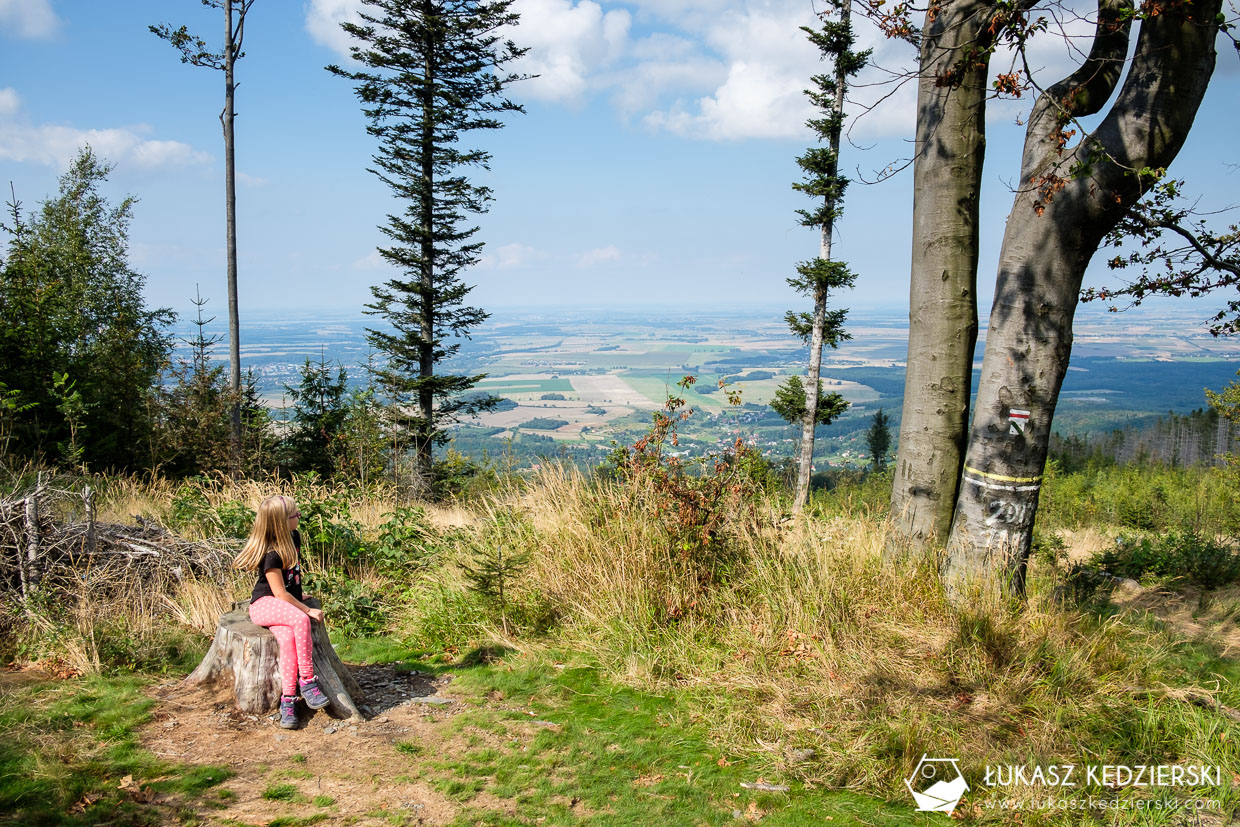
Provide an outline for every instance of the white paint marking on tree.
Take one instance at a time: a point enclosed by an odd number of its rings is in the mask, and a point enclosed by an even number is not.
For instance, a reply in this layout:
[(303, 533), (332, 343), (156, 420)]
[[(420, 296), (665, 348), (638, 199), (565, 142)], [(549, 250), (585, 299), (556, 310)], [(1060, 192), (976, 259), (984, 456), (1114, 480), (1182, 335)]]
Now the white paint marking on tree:
[(1030, 416), (1030, 412), (1026, 410), (1021, 410), (1011, 409), (1008, 416), (1009, 422), (1009, 434), (1019, 436), (1027, 434), (1028, 421)]

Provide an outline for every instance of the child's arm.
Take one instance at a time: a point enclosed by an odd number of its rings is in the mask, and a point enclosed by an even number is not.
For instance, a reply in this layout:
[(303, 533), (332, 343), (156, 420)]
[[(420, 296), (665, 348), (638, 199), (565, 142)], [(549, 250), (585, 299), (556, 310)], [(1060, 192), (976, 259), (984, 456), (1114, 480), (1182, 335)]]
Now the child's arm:
[(325, 617), (321, 609), (314, 609), (307, 606), (288, 592), (284, 584), (283, 573), (280, 569), (272, 568), (265, 571), (265, 576), (275, 598), (283, 601), (292, 605), (308, 615), (313, 619), (323, 622)]

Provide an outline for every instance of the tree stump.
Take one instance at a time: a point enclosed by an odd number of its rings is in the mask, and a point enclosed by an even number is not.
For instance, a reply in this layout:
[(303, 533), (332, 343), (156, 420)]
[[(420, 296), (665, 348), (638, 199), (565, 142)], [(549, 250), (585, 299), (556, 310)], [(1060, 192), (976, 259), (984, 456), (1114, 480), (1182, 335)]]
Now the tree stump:
[[(183, 682), (186, 686), (225, 684), (231, 679), (238, 707), (251, 714), (264, 714), (278, 708), (282, 687), (279, 665), (279, 644), (269, 629), (254, 624), (249, 618), (249, 601), (239, 602), (221, 617), (210, 649), (200, 664)], [(359, 721), (365, 720), (362, 710), (363, 692), (332, 648), (325, 625), (312, 620), (311, 625), (313, 648), (312, 655), (316, 680), (330, 702), (324, 709), (331, 717)], [(309, 598), (303, 601), (312, 608), (321, 608), (317, 599)]]

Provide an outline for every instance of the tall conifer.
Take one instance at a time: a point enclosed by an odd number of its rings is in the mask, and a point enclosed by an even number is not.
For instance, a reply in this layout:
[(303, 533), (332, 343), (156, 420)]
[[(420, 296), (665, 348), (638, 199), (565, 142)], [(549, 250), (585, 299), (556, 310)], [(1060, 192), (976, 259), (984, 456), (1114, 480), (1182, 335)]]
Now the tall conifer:
[(487, 398), (463, 395), (483, 377), (437, 372), (437, 366), (456, 352), (460, 344), (448, 339), (466, 336), (489, 315), (464, 303), (471, 288), (460, 279), (462, 272), (478, 261), (483, 243), (473, 240), (479, 227), (470, 225), (468, 217), (485, 212), (492, 197), (489, 187), (474, 185), (465, 174), (471, 168), (489, 169), (490, 152), (460, 146), (465, 132), (503, 128), (499, 115), (524, 109), (503, 96), (506, 86), (522, 77), (503, 68), (526, 52), (502, 35), (518, 22), (509, 0), (365, 0), (360, 24), (341, 24), (356, 42), (350, 53), (363, 68), (356, 72), (329, 65), (328, 71), (353, 81), (371, 134), (380, 141), (371, 171), (389, 187), (404, 207), (379, 228), (393, 243), (378, 250), (399, 274), (372, 291), (374, 298), (367, 311), (385, 318), (391, 328), (368, 330), (368, 341), (388, 358), (376, 371), (377, 380), (395, 403), (406, 438), (415, 455), (419, 488), (428, 489), (433, 468), (433, 445), (445, 438), (444, 425), (487, 406)]
[(781, 390), (785, 398), (796, 393), (799, 384), (804, 397), (804, 405), (792, 405), (778, 411), (791, 422), (799, 422), (802, 430), (794, 508), (800, 510), (808, 500), (816, 425), (829, 423), (846, 409), (848, 403), (836, 393), (823, 394), (820, 380), (823, 345), (834, 347), (849, 337), (842, 327), (846, 310), (827, 311), (827, 300), (831, 291), (852, 286), (855, 276), (844, 263), (832, 260), (833, 232), (848, 179), (839, 174), (839, 154), (845, 93), (849, 79), (863, 69), (870, 52), (855, 52), (849, 0), (842, 0), (835, 8), (835, 20), (828, 11), (820, 15), (821, 29), (802, 27), (823, 58), (833, 63), (833, 75), (818, 74), (812, 77), (813, 88), (805, 92), (820, 114), (806, 122), (825, 145), (810, 148), (796, 160), (805, 175), (793, 188), (819, 201), (814, 210), (798, 210), (801, 225), (820, 230), (819, 256), (796, 266), (798, 275), (787, 280), (794, 289), (812, 299), (812, 312), (788, 312), (785, 317), (792, 331), (809, 345), (807, 383), (792, 376)]

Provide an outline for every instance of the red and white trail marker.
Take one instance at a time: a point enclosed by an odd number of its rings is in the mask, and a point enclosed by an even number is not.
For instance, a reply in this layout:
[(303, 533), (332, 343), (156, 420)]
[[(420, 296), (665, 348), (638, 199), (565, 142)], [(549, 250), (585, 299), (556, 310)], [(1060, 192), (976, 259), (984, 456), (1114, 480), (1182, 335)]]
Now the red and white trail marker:
[(1010, 435), (1023, 435), (1027, 432), (1027, 428), (1030, 412), (1026, 410), (1022, 410), (1010, 409), (1008, 415)]

